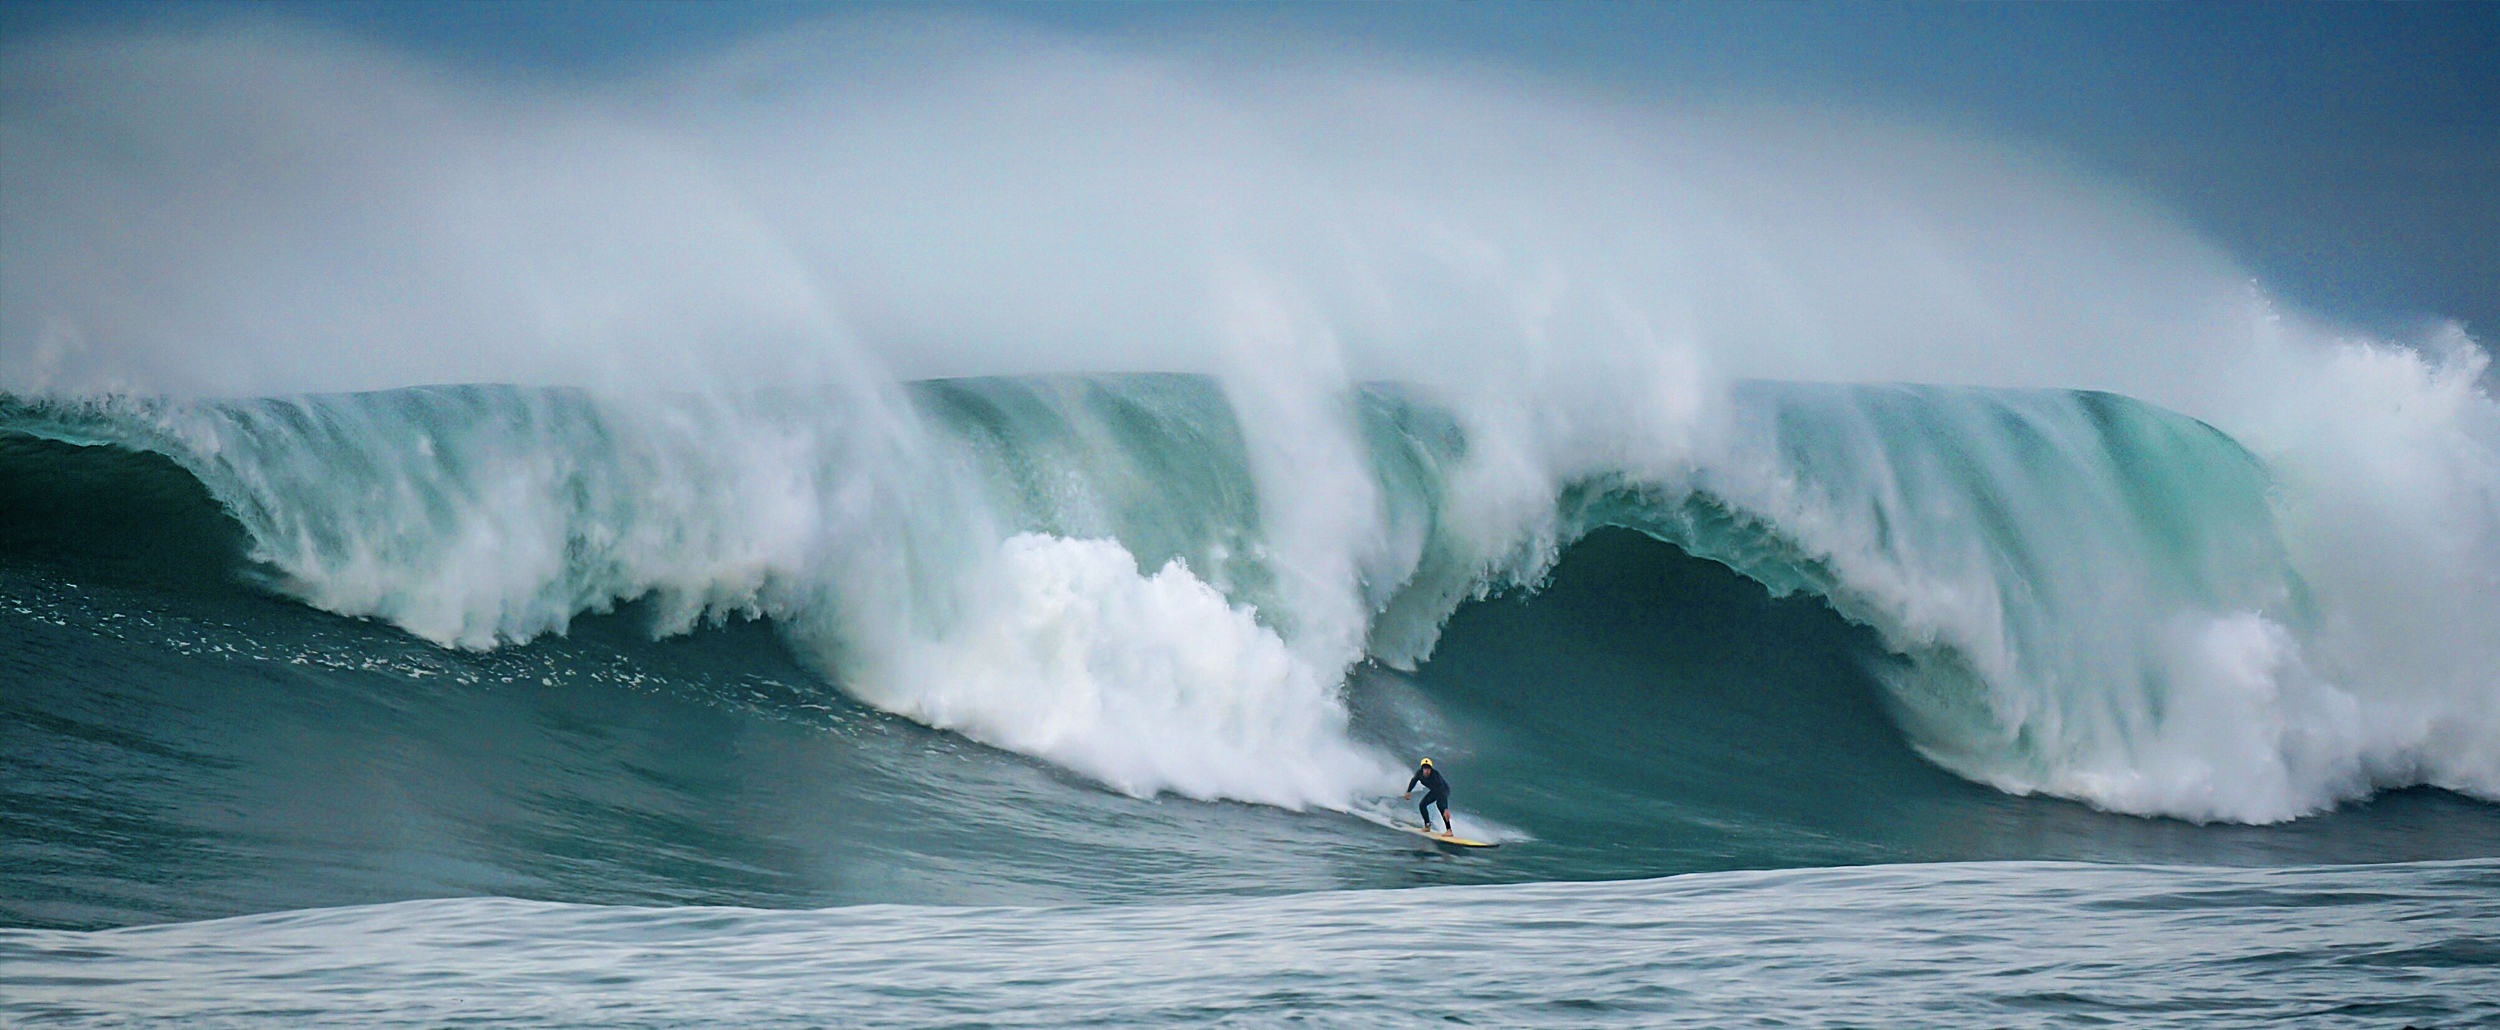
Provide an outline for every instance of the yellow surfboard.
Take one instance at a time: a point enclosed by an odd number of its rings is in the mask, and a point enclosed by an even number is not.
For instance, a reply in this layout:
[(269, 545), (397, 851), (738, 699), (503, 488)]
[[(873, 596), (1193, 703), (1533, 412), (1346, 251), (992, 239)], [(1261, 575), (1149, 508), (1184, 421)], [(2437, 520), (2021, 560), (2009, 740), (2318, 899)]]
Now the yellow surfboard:
[(1467, 839), (1427, 829), (1399, 824), (1396, 828), (1442, 844), (1470, 848), (1489, 848), (1498, 847), (1500, 843)]

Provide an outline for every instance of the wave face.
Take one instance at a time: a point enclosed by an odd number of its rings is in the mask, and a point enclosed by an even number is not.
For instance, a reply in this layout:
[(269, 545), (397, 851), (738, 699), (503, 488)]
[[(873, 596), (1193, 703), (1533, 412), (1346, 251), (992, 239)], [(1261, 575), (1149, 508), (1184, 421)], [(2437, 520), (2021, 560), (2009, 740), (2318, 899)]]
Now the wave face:
[[(1583, 472), (1503, 526), (1489, 516), (1483, 450), (1460, 413), (1400, 387), (1366, 387), (1342, 411), (1365, 476), (1352, 498), (1294, 498), (1363, 508), (1359, 539), (1305, 539), (1263, 485), (1239, 416), (1217, 381), (1182, 376), (937, 380), (910, 389), (911, 419), (872, 431), (856, 412), (821, 398), (612, 400), (586, 392), (472, 386), (240, 402), (10, 403), (7, 427), (26, 438), (115, 447), (103, 468), (135, 495), (167, 492), (157, 458), (185, 469), (242, 531), (246, 575), (318, 609), (382, 620), (440, 645), (487, 649), (564, 631), (576, 617), (635, 601), (661, 636), (736, 617), (770, 619), (806, 663), (869, 705), (1056, 763), (1124, 791), (1342, 808), (1394, 776), (1395, 759), (1350, 735), (1341, 684), (1358, 659), (1413, 669), (1461, 601), (1539, 582), (1570, 544), (1603, 527), (1633, 529), (1784, 593), (1815, 597), (1881, 640), (1884, 701), (1913, 746), (1940, 766), (2004, 790), (2061, 794), (2123, 812), (2268, 822), (2417, 781), (2470, 789), (2491, 775), (2476, 756), (2437, 753), (2438, 728), (2489, 716), (2461, 703), (2406, 740), (2369, 739), (2384, 700), (2312, 669), (2304, 652), (2321, 618), (2274, 517), (2278, 484), (2259, 460), (2212, 427), (2110, 394), (1760, 383), (1742, 385), (1676, 467)], [(191, 505), (192, 536), (221, 531)]]

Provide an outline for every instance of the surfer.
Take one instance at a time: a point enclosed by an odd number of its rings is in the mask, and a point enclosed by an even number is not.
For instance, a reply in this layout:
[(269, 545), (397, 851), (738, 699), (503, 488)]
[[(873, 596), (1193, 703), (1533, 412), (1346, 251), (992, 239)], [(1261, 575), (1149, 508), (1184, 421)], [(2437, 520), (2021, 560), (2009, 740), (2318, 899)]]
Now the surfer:
[(1431, 824), (1431, 809), (1437, 804), (1440, 809), (1445, 833), (1454, 835), (1454, 827), (1450, 819), (1448, 802), (1449, 790), (1447, 782), (1434, 766), (1431, 759), (1423, 758), (1401, 798), (1411, 798), (1413, 789), (1420, 783), (1428, 792), (1419, 804), (1419, 810), (1425, 830), (1429, 831)]

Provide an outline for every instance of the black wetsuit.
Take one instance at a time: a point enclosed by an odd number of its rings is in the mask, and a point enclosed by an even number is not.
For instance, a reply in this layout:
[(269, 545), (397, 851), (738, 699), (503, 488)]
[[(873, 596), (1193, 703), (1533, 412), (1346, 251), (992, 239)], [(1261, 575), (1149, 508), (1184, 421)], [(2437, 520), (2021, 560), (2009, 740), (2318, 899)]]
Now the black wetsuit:
[(1431, 826), (1430, 808), (1437, 804), (1442, 810), (1444, 823), (1448, 818), (1449, 786), (1436, 767), (1423, 767), (1410, 780), (1406, 792), (1410, 793), (1419, 783), (1428, 791), (1419, 804), (1419, 812), (1427, 828)]

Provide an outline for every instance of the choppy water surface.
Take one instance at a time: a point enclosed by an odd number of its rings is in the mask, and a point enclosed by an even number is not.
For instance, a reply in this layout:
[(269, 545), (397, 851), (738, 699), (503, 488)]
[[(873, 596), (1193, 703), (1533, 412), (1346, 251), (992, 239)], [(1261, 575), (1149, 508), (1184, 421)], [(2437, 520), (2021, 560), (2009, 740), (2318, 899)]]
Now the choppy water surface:
[(1322, 892), (1259, 900), (1027, 909), (872, 906), (813, 911), (560, 905), (496, 899), (424, 901), (117, 930), (0, 932), (0, 1014), (27, 1025), (408, 1026), (519, 1022), (539, 1026), (1040, 1027), (1190, 1025), (1605, 1027), (1623, 1026), (2320, 1027), (2478, 1026), (2500, 1018), (2500, 862), (2241, 870), (2000, 863), (1698, 874), (1648, 881)]

